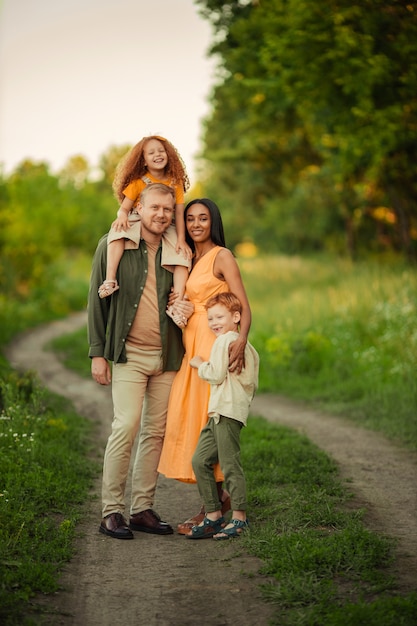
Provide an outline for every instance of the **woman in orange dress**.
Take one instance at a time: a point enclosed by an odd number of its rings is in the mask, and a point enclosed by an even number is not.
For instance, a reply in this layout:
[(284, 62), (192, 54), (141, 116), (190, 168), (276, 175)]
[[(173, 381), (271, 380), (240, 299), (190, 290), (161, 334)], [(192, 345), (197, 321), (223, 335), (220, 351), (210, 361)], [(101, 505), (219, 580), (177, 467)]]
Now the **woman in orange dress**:
[[(229, 357), (229, 369), (240, 371), (244, 365), (243, 356), (251, 322), (251, 311), (237, 262), (230, 250), (226, 247), (220, 211), (214, 202), (205, 198), (191, 201), (185, 208), (186, 241), (193, 250), (192, 269), (186, 284), (186, 296), (194, 305), (194, 312), (183, 332), (185, 352), (181, 367), (174, 380), (169, 400), (165, 438), (158, 470), (167, 477), (190, 483), (197, 483), (192, 469), (191, 460), (197, 444), (201, 429), (206, 425), (208, 418), (209, 384), (198, 377), (197, 369), (189, 367), (189, 360), (197, 354), (208, 360), (215, 335), (208, 327), (206, 311), (204, 307), (207, 300), (217, 293), (229, 291), (235, 293), (242, 304), (242, 312), (239, 337), (232, 345)], [(223, 475), (217, 466), (216, 476), (220, 500), (223, 504), (223, 514), (230, 509), (230, 496), (222, 489)], [(178, 532), (185, 535), (194, 524), (198, 524), (204, 517), (203, 507), (199, 513), (178, 526)]]

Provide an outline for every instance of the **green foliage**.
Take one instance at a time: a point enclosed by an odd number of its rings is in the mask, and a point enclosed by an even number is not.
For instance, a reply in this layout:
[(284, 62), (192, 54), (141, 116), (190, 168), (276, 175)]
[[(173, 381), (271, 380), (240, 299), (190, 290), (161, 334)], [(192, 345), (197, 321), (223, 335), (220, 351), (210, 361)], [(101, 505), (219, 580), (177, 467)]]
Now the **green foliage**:
[[(252, 418), (242, 433), (242, 458), (247, 482), (251, 528), (242, 538), (245, 547), (265, 562), (261, 572), (270, 580), (263, 585), (263, 596), (277, 607), (271, 623), (284, 626), (307, 624), (321, 626), (371, 624), (394, 624), (394, 617), (407, 626), (411, 626), (417, 615), (417, 594), (397, 597), (394, 582), (385, 569), (392, 559), (392, 545), (390, 541), (371, 532), (364, 527), (360, 510), (349, 510), (346, 506), (348, 496), (340, 484), (334, 463), (305, 438), (286, 428), (273, 425), (260, 418)], [(376, 614), (380, 620), (367, 621), (368, 616)], [(347, 613), (347, 622), (342, 620)]]
[(417, 614), (417, 594), (411, 593), (407, 598), (387, 598), (383, 597), (372, 602), (368, 603), (362, 600), (357, 603), (348, 603), (341, 607), (332, 607), (330, 616), (330, 610), (322, 608), (312, 610), (308, 618), (310, 624), (319, 624), (325, 626), (358, 626), (358, 624), (366, 624), (366, 626), (414, 626)]
[[(264, 560), (263, 572), (269, 581), (262, 587), (265, 600), (277, 606), (273, 623), (282, 626), (310, 625), (325, 626), (374, 624), (414, 626), (417, 613), (417, 594), (401, 597), (386, 569), (392, 557), (391, 542), (368, 531), (362, 524), (362, 512), (346, 506), (348, 496), (338, 480), (336, 464), (297, 432), (253, 417), (242, 433), (242, 456), (247, 482), (251, 530), (239, 540), (241, 546)], [(69, 411), (66, 403), (42, 392), (31, 374), (21, 377), (8, 371), (2, 363), (0, 418), (0, 557), (0, 619), (8, 626), (25, 623), (23, 615), (35, 593), (51, 593), (57, 589), (58, 572), (71, 555), (75, 528), (94, 470), (85, 457), (89, 424)], [(257, 336), (267, 338), (274, 371), (284, 367), (285, 380), (292, 382), (287, 370), (297, 353), (297, 367), (303, 384), (316, 377), (317, 370), (324, 369), (335, 348), (327, 329), (331, 321), (329, 304), (343, 317), (337, 336), (343, 338), (345, 317), (350, 321), (349, 334), (343, 349), (359, 351), (363, 342), (381, 337), (390, 347), (389, 364), (395, 369), (402, 360), (403, 343), (415, 355), (412, 339), (415, 326), (415, 278), (410, 270), (402, 266), (355, 265), (346, 261), (292, 258), (247, 259), (240, 264), (254, 309), (254, 344), (258, 348)], [(89, 375), (84, 328), (73, 335), (54, 341), (54, 346), (64, 357), (67, 364)], [(386, 417), (395, 437), (404, 425), (397, 409), (402, 391), (410, 423), (415, 419), (407, 390), (398, 388), (391, 405), (397, 408)], [(372, 405), (370, 415), (380, 416), (380, 406)], [(261, 363), (266, 357), (266, 350), (261, 346)], [(359, 340), (351, 345), (353, 331)], [(324, 319), (321, 325), (312, 322)]]
[(346, 415), (368, 427), (376, 429), (415, 448), (417, 440), (417, 384), (415, 374), (417, 363), (417, 336), (415, 331), (417, 319), (417, 288), (415, 271), (400, 264), (370, 262), (363, 264), (333, 258), (265, 257), (241, 260), (240, 265), (253, 313), (251, 340), (260, 354), (260, 390), (272, 391), (313, 402), (331, 412)]
[[(417, 440), (417, 384), (415, 374), (417, 363), (417, 288), (415, 271), (401, 264), (368, 262), (361, 264), (331, 257), (309, 259), (298, 257), (270, 257), (238, 260), (251, 304), (253, 319), (250, 339), (260, 354), (260, 391), (276, 392), (313, 403), (331, 412), (349, 417), (364, 426), (375, 429), (415, 449)], [(55, 340), (52, 345), (59, 352), (67, 365), (90, 377), (90, 364), (86, 356), (86, 329)]]
[(0, 294), (7, 294), (7, 301), (44, 298), (45, 292), (50, 292), (64, 264), (73, 263), (73, 259), (85, 253), (91, 258), (98, 240), (109, 228), (116, 206), (110, 190), (106, 194), (97, 192), (98, 184), (85, 181), (80, 185), (78, 178), (74, 184), (67, 172), (61, 179), (50, 174), (47, 165), (25, 162), (8, 178), (0, 181), (0, 223), (1, 227), (0, 250)]
[(47, 348), (56, 352), (60, 357), (62, 362), (66, 367), (75, 371), (86, 378), (91, 378), (91, 363), (89, 358), (87, 358), (88, 347), (87, 342), (87, 328), (81, 328), (80, 330), (54, 339)]
[[(203, 156), (210, 165), (205, 183), (208, 194), (216, 198), (231, 222), (243, 213), (248, 219), (237, 232), (240, 237), (252, 236), (257, 244), (268, 250), (279, 249), (284, 251), (345, 248), (352, 255), (367, 249), (398, 249), (414, 257), (417, 249), (416, 175), (417, 117), (417, 4), (375, 0), (352, 4), (346, 0), (311, 2), (304, 0), (264, 0), (256, 2), (197, 0), (203, 15), (212, 22), (216, 35), (212, 51), (219, 60), (218, 81), (212, 93), (212, 111), (205, 122)], [(380, 207), (388, 208), (389, 220), (381, 215)]]
[(0, 292), (0, 346), (6, 345), (14, 335), (28, 328), (35, 327), (41, 323), (59, 318), (69, 314), (73, 311), (85, 308), (87, 302), (89, 269), (91, 265), (91, 257), (68, 253), (68, 256), (64, 255), (48, 269), (49, 281), (34, 286), (25, 298), (20, 294), (13, 294), (13, 290), (4, 293)]
[(111, 186), (103, 186), (102, 182), (90, 182), (87, 177), (87, 164), (80, 158), (73, 158), (59, 176), (52, 175), (46, 164), (24, 161), (9, 178), (0, 178), (0, 345), (4, 345), (17, 332), (45, 321), (62, 316), (86, 306), (89, 274), (92, 256), (99, 238), (108, 230), (115, 213), (116, 202), (112, 195)]
[(10, 372), (3, 375), (0, 384), (0, 580), (0, 619), (3, 624), (22, 624), (26, 604), (37, 593), (50, 593), (58, 589), (57, 575), (62, 566), (71, 557), (75, 526), (81, 514), (81, 505), (85, 500), (94, 475), (92, 462), (86, 460), (87, 440), (91, 428), (86, 420), (74, 414), (63, 401), (48, 395), (39, 387), (34, 377), (29, 373), (22, 377)]

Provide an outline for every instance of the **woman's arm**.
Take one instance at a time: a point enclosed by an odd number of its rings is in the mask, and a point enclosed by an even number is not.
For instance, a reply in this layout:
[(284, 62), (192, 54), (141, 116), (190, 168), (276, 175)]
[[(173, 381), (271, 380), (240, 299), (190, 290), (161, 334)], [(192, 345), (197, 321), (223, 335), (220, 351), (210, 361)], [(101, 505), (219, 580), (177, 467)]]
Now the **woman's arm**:
[(214, 265), (214, 273), (218, 278), (227, 282), (230, 291), (236, 295), (241, 302), (242, 308), (239, 335), (238, 339), (229, 346), (229, 370), (240, 373), (244, 366), (244, 352), (251, 324), (251, 311), (245, 288), (243, 283), (238, 265), (233, 255), (229, 249), (223, 248), (217, 255)]

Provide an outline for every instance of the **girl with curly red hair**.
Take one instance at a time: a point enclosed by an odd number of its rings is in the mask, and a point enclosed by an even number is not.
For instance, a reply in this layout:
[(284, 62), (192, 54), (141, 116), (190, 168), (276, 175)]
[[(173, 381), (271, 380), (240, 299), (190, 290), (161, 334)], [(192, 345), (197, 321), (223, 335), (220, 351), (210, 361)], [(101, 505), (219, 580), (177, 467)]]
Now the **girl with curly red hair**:
[[(162, 265), (174, 273), (174, 291), (182, 299), (184, 295), (192, 252), (185, 239), (184, 206), (184, 195), (190, 185), (184, 162), (173, 144), (163, 137), (156, 135), (150, 135), (142, 138), (127, 154), (118, 165), (113, 185), (114, 193), (120, 204), (116, 219), (113, 223), (108, 238), (107, 263), (106, 278), (98, 292), (101, 298), (108, 297), (119, 289), (117, 278), (117, 269), (124, 250), (138, 247), (140, 239), (140, 218), (135, 209), (139, 203), (141, 191), (149, 184), (162, 183), (174, 189), (176, 198), (174, 222), (176, 227), (171, 226), (164, 237), (162, 256)], [(167, 312), (179, 327), (183, 327), (187, 321), (175, 314), (171, 307)]]

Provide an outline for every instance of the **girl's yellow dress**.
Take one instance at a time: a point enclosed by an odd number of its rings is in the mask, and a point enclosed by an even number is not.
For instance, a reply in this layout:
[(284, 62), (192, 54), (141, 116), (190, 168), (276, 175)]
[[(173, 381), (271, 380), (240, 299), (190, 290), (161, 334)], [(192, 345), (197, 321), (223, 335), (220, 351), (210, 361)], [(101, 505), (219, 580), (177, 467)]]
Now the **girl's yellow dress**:
[[(203, 256), (194, 267), (187, 281), (186, 294), (196, 308), (183, 332), (185, 352), (181, 366), (173, 382), (168, 407), (166, 432), (158, 470), (167, 477), (186, 482), (197, 482), (192, 469), (191, 461), (201, 431), (208, 421), (209, 384), (198, 377), (197, 369), (189, 367), (189, 360), (197, 354), (207, 361), (216, 336), (208, 327), (207, 314), (204, 306), (208, 299), (218, 293), (229, 291), (228, 284), (214, 276), (213, 269), (215, 258), (222, 247), (216, 246)], [(215, 471), (216, 481), (222, 481), (223, 477), (218, 466)]]

